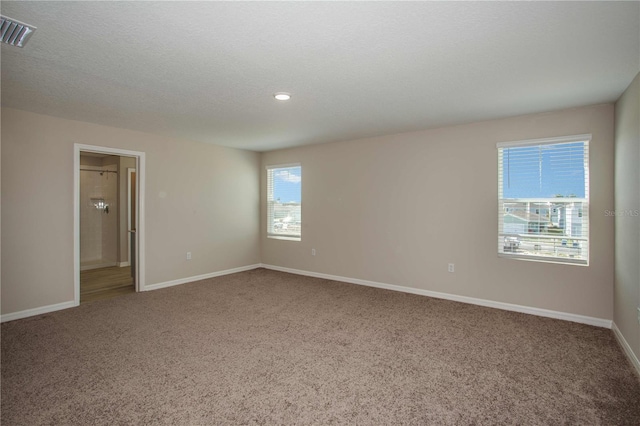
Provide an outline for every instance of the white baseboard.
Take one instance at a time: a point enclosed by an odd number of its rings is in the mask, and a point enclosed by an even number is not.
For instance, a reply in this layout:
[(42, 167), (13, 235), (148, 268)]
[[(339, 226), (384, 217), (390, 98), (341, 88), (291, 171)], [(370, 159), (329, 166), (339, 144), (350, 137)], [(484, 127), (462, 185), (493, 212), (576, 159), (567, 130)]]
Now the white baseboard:
[(206, 279), (221, 276), (255, 269), (261, 267), (261, 264), (253, 264), (255, 265), (250, 265), (226, 270), (214, 272), (206, 274), (184, 278), (170, 281), (153, 284), (149, 285), (146, 285), (142, 291), (150, 291), (173, 286)]
[(420, 295), (488, 307), (504, 310), (569, 321), (591, 325), (610, 329), (613, 321), (609, 320), (544, 309), (488, 300), (426, 290), (396, 285), (332, 275), (288, 268), (265, 264), (261, 264), (261, 267), (268, 269), (300, 275), (308, 276), (361, 285)]
[(20, 319), (52, 312), (55, 311), (71, 308), (76, 306), (73, 301), (68, 301), (70, 302), (66, 302), (30, 309), (21, 311), (2, 315), (0, 317), (0, 322), (5, 322)]
[[(613, 329), (616, 336), (634, 365), (640, 374), (640, 364), (628, 344), (615, 325), (609, 320), (550, 310), (469, 297), (377, 282), (288, 268), (265, 264), (255, 264), (236, 268), (144, 286), (146, 287), (141, 291), (150, 291), (201, 280), (255, 269), (262, 267), (268, 269), (289, 273), (379, 288), (471, 304), (499, 309), (564, 320), (601, 327)], [(72, 301), (0, 315), (0, 322), (10, 321), (69, 308), (76, 306)]]
[(612, 325), (613, 332), (616, 338), (623, 350), (626, 356), (627, 356), (631, 363), (635, 368), (640, 377), (640, 361), (633, 351), (628, 343), (617, 326), (614, 321)]
[[(146, 286), (142, 291), (154, 290), (209, 278), (255, 269), (262, 266), (259, 264), (255, 264), (242, 267), (215, 272), (207, 274), (150, 285)], [(4, 322), (16, 320), (60, 310), (74, 307), (77, 305), (72, 301), (40, 307), (12, 313), (0, 315), (0, 322)]]
[(123, 262), (119, 262), (117, 266), (122, 267), (126, 267), (130, 266), (130, 263), (127, 261)]

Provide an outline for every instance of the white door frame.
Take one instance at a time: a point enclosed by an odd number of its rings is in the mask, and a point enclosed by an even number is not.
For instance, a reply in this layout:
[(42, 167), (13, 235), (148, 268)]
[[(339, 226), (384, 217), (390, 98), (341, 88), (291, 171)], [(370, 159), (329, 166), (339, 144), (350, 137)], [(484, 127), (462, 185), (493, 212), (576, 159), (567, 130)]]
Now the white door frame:
[(74, 306), (79, 306), (80, 302), (80, 155), (81, 151), (111, 155), (134, 157), (136, 160), (137, 177), (136, 182), (137, 198), (136, 221), (137, 223), (135, 236), (136, 240), (136, 291), (145, 291), (145, 214), (144, 202), (145, 198), (144, 194), (145, 188), (145, 153), (136, 151), (74, 143), (74, 147)]

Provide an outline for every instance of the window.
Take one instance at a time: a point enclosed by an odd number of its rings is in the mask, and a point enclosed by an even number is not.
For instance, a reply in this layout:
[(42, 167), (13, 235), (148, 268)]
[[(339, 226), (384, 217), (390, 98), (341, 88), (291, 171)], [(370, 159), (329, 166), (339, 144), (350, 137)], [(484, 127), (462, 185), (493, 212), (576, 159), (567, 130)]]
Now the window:
[(498, 151), (499, 218), (498, 223), (498, 252), (500, 256), (507, 257), (576, 264), (588, 264), (589, 242), (589, 198), (588, 147), (592, 135), (580, 135), (567, 137), (496, 144)]
[(267, 237), (272, 238), (301, 241), (301, 182), (302, 178), (301, 167), (298, 163), (293, 165), (271, 166), (267, 167)]

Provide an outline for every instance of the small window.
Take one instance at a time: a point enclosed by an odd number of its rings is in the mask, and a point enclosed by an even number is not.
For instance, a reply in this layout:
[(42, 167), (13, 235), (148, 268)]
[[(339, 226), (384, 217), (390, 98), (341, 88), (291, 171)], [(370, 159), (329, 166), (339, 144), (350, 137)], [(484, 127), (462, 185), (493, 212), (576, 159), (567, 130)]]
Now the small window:
[(271, 238), (301, 241), (301, 188), (302, 180), (301, 165), (295, 164), (293, 165), (271, 166), (267, 167), (267, 236)]
[(504, 143), (498, 143), (498, 182), (499, 188), (498, 255), (506, 257), (575, 264), (588, 264), (589, 244), (589, 166), (588, 146), (592, 135), (581, 135), (569, 137)]

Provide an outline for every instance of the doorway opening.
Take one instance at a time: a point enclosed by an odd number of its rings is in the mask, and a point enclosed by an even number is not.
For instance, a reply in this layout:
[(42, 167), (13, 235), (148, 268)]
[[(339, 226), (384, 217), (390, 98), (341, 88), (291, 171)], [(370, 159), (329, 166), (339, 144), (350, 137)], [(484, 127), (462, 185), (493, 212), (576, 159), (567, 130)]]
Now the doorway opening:
[(75, 282), (74, 305), (144, 290), (144, 153), (90, 145), (74, 144), (74, 189), (75, 193), (74, 224), (75, 233), (74, 252)]

